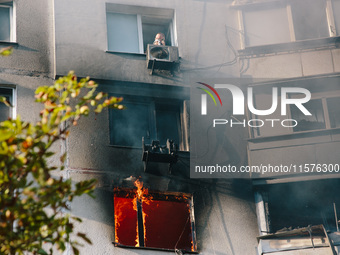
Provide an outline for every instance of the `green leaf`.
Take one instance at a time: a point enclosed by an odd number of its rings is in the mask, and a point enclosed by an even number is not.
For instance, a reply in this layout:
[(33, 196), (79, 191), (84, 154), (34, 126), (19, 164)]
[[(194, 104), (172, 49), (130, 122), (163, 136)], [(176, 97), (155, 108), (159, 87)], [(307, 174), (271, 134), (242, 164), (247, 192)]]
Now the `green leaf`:
[(44, 255), (48, 255), (48, 253), (46, 251), (41, 248), (36, 252), (39, 254)]
[(91, 240), (85, 235), (87, 234), (82, 233), (78, 232), (80, 233), (77, 233), (77, 236), (81, 237), (83, 240), (90, 244), (92, 244)]

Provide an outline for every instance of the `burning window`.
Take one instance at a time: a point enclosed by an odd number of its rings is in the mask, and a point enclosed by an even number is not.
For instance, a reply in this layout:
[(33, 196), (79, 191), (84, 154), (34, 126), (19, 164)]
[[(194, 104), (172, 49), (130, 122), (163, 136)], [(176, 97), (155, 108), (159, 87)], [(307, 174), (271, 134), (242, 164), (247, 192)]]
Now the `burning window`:
[(166, 250), (182, 250), (196, 253), (197, 249), (195, 234), (192, 196), (187, 194), (149, 192), (138, 179), (135, 183), (137, 189), (121, 189), (115, 188), (114, 193), (115, 236), (114, 242), (117, 246), (138, 247), (142, 247)]

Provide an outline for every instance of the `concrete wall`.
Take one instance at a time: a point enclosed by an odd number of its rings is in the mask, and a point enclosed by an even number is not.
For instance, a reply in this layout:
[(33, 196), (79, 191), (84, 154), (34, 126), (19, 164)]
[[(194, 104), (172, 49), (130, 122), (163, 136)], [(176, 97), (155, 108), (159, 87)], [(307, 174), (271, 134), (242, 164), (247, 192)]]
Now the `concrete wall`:
[[(56, 46), (56, 75), (64, 75), (70, 70), (74, 70), (78, 76), (90, 76), (100, 83), (100, 89), (113, 94), (126, 95), (150, 96), (154, 98), (189, 100), (189, 88), (184, 89), (201, 77), (227, 77), (240, 75), (236, 62), (228, 66), (221, 64), (234, 60), (235, 56), (228, 44), (228, 39), (237, 49), (239, 34), (230, 28), (236, 29), (237, 25), (236, 13), (230, 10), (231, 1), (218, 0), (210, 1), (201, 1), (191, 0), (187, 1), (171, 0), (159, 1), (149, 0), (105, 1), (101, 0), (95, 1), (73, 1), (57, 0), (55, 4)], [(112, 243), (114, 230), (113, 187), (121, 187), (124, 178), (131, 176), (142, 176), (144, 183), (151, 190), (185, 192), (194, 193), (198, 249), (201, 254), (255, 254), (257, 230), (256, 215), (250, 184), (227, 182), (202, 182), (189, 180), (188, 152), (181, 152), (181, 160), (174, 167), (172, 176), (159, 177), (143, 172), (142, 149), (121, 148), (109, 145), (109, 115), (107, 110), (100, 115), (92, 115), (81, 121), (77, 127), (71, 130), (71, 135), (67, 142), (68, 157), (67, 176), (76, 181), (95, 177), (100, 180), (96, 193), (96, 200), (85, 197), (76, 201), (71, 205), (72, 213), (83, 218), (84, 222), (77, 229), (87, 233), (93, 242), (93, 246), (86, 246), (80, 250), (85, 254), (159, 254), (159, 252), (139, 249), (116, 248)], [(145, 55), (114, 53), (107, 53), (106, 6), (110, 3), (174, 9), (175, 14), (179, 53), (181, 60), (181, 71), (173, 76), (149, 75), (145, 62)]]

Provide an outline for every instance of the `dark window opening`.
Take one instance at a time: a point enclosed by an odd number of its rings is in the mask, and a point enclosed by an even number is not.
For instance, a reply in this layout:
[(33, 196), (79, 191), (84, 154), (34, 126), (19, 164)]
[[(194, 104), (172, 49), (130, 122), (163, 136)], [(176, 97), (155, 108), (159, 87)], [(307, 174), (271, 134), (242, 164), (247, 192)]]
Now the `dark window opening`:
[(280, 230), (285, 230), (306, 227), (310, 225), (318, 225), (323, 224), (326, 230), (335, 231), (337, 230), (335, 212), (340, 210), (340, 180), (327, 180), (309, 181), (296, 183), (278, 184), (272, 185), (268, 187), (268, 198), (269, 218), (270, 232), (274, 233)]
[(296, 40), (304, 40), (309, 39), (329, 37), (328, 30), (328, 26), (326, 14), (326, 2), (322, 0), (312, 0), (314, 1), (306, 0), (292, 1), (292, 11), (294, 27)]
[(174, 250), (178, 249), (190, 252), (197, 252), (195, 233), (192, 205), (192, 198), (189, 194), (148, 192), (146, 189), (141, 190), (125, 189), (115, 189), (114, 196), (115, 234), (115, 245), (120, 246), (151, 248), (165, 250)]
[(180, 117), (181, 107), (181, 102), (175, 100), (170, 103), (164, 102), (160, 100), (153, 101), (152, 99), (143, 101), (131, 101), (127, 98), (125, 98), (123, 103), (127, 109), (119, 111), (115, 110), (110, 110), (110, 144), (114, 145), (134, 147), (142, 147), (142, 138), (143, 136), (146, 144), (151, 144), (152, 140), (159, 140), (161, 145), (165, 145), (167, 139), (173, 140), (178, 146), (182, 142), (181, 137), (181, 131), (182, 133)]
[(290, 110), (292, 119), (294, 119), (299, 123), (293, 128), (294, 132), (303, 131), (313, 130), (324, 129), (326, 128), (325, 123), (324, 113), (323, 111), (322, 100), (320, 99), (315, 99), (303, 104), (304, 106), (312, 115), (304, 115), (299, 108), (298, 108), (294, 105), (291, 106)]
[[(12, 117), (11, 114), (11, 108), (7, 106), (3, 103), (0, 103), (0, 122), (3, 121), (7, 120), (8, 118)], [(12, 99), (12, 89), (0, 88), (0, 96), (2, 96), (6, 97), (6, 100), (11, 104), (13, 104)]]
[(165, 36), (165, 44), (170, 46), (172, 45), (171, 30), (172, 27), (171, 24), (172, 21), (170, 19), (158, 18), (153, 18), (145, 16), (142, 16), (142, 22), (143, 38), (143, 42), (144, 52), (147, 48), (147, 44), (153, 44), (155, 37), (157, 33), (163, 33)]

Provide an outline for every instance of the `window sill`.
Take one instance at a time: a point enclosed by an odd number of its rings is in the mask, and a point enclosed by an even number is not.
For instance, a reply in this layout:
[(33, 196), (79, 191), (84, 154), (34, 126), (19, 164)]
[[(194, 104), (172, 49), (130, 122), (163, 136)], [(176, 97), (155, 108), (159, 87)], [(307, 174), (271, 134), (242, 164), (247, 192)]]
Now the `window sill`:
[(314, 49), (340, 48), (340, 36), (337, 37), (333, 37), (313, 39), (293, 42), (274, 44), (255, 46), (249, 46), (244, 49), (238, 51), (240, 56), (240, 57), (245, 56), (255, 55), (262, 54), (269, 54), (283, 52), (291, 52), (303, 50)]
[(0, 45), (3, 46), (1, 45), (6, 46), (17, 46), (20, 45), (16, 42), (14, 42), (2, 41), (0, 40)]
[[(111, 144), (107, 146), (110, 147), (120, 149), (129, 149), (142, 150), (142, 147), (127, 146), (121, 145), (114, 145)], [(178, 153), (184, 155), (182, 156), (189, 155), (190, 153), (190, 151), (188, 151), (178, 150)]]
[(106, 53), (117, 55), (122, 55), (133, 56), (137, 56), (146, 57), (146, 54), (144, 53), (136, 53), (124, 52), (110, 51), (106, 51)]
[[(111, 242), (117, 247), (126, 248), (137, 249), (150, 250), (159, 251), (172, 252), (176, 251), (173, 249), (156, 248), (146, 247), (142, 247), (128, 246), (116, 243), (117, 242)], [(199, 254), (199, 252), (197, 251), (189, 251), (185, 250), (184, 252), (188, 254)]]
[(271, 136), (267, 136), (252, 138), (246, 140), (249, 142), (257, 143), (260, 142), (266, 142), (282, 140), (295, 139), (303, 138), (314, 137), (318, 135), (326, 135), (334, 133), (340, 133), (340, 128), (333, 128), (329, 129), (313, 130), (307, 131), (303, 131), (286, 134)]

